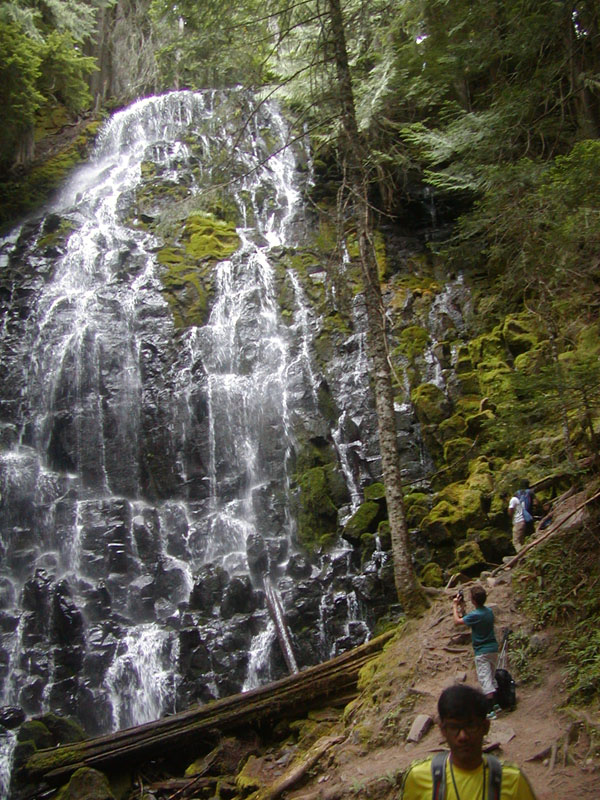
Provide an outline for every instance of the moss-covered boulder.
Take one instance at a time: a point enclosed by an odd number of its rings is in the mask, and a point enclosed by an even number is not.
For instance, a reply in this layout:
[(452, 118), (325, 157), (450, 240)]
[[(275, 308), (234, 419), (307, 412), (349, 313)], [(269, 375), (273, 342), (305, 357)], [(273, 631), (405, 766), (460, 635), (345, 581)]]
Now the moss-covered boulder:
[(453, 567), (453, 571), (462, 573), (470, 577), (477, 575), (486, 567), (486, 560), (478, 543), (474, 541), (467, 541), (455, 549), (455, 559)]
[(441, 422), (438, 426), (438, 432), (441, 443), (454, 439), (464, 436), (467, 430), (467, 426), (464, 414), (456, 413)]
[(468, 454), (473, 448), (474, 443), (472, 439), (460, 437), (447, 441), (444, 445), (443, 451), (444, 455), (444, 460), (448, 466), (455, 466), (462, 464), (466, 469), (466, 458)]
[(507, 348), (513, 357), (532, 349), (537, 345), (540, 337), (539, 329), (539, 324), (533, 316), (527, 312), (516, 315), (508, 315), (504, 320), (502, 328), (502, 335)]
[(430, 506), (430, 495), (420, 492), (410, 492), (405, 495), (404, 500), (406, 523), (409, 528), (420, 528), (422, 521), (428, 514)]
[(216, 260), (224, 260), (233, 254), (240, 247), (240, 239), (234, 226), (231, 222), (217, 218), (212, 215), (202, 214), (192, 214), (187, 218), (183, 233), (183, 239), (186, 254), (197, 260), (211, 259)]
[(437, 536), (440, 524), (454, 536), (464, 537), (469, 527), (480, 527), (486, 523), (486, 518), (483, 510), (481, 492), (471, 488), (466, 483), (455, 483), (449, 485), (436, 496), (437, 501), (423, 522), (422, 529), (431, 536)]
[(444, 586), (444, 579), (442, 567), (435, 562), (430, 562), (425, 565), (420, 574), (420, 580), (423, 585), (438, 588)]
[(56, 800), (115, 800), (115, 796), (112, 791), (107, 777), (102, 773), (92, 768), (86, 767), (82, 767), (72, 774), (68, 784), (62, 787), (56, 795)]
[(471, 372), (466, 372), (456, 376), (456, 384), (461, 394), (466, 395), (479, 393), (481, 389), (479, 374), (476, 370)]
[(410, 361), (414, 361), (417, 357), (423, 354), (429, 342), (429, 336), (428, 332), (425, 328), (415, 325), (404, 328), (398, 336), (398, 342), (393, 355), (400, 354)]
[(457, 348), (454, 370), (457, 375), (462, 375), (468, 373), (472, 373), (474, 368), (473, 361), (471, 357), (471, 354), (467, 345), (462, 345)]
[(468, 530), (467, 539), (476, 543), (480, 549), (487, 564), (488, 565), (501, 565), (503, 557), (513, 555), (512, 535), (509, 528), (501, 529), (497, 527), (488, 527), (478, 530)]
[(470, 461), (468, 467), (469, 474), (465, 482), (467, 487), (476, 491), (490, 498), (494, 489), (494, 474), (490, 463), (486, 457), (482, 456)]
[(504, 359), (506, 356), (506, 351), (501, 329), (497, 327), (491, 331), (476, 338), (470, 341), (468, 346), (471, 359), (474, 366), (477, 367), (483, 361)]
[(364, 500), (385, 501), (385, 488), (384, 484), (380, 482), (376, 482), (365, 487), (364, 490)]
[(51, 713), (46, 713), (35, 719), (42, 723), (50, 733), (53, 739), (53, 744), (68, 744), (83, 741), (87, 736), (84, 730), (78, 722), (68, 717), (64, 717)]
[(515, 397), (512, 380), (513, 371), (506, 362), (498, 360), (490, 361), (480, 362), (478, 366), (478, 372), (480, 388), (482, 394), (489, 397), (496, 403), (505, 403), (514, 401)]
[(372, 533), (363, 533), (360, 538), (361, 562), (364, 563), (369, 560), (377, 548), (377, 536)]
[(469, 435), (475, 437), (479, 435), (485, 428), (485, 426), (495, 419), (495, 415), (491, 410), (486, 409), (469, 416), (466, 419), (467, 430)]
[(244, 766), (238, 773), (235, 780), (236, 786), (240, 793), (240, 797), (245, 797), (260, 789), (263, 785), (264, 780), (262, 776), (262, 760), (254, 755), (250, 755)]
[(370, 500), (362, 503), (344, 526), (342, 533), (343, 538), (354, 544), (360, 544), (362, 535), (366, 533), (373, 533), (377, 531), (378, 524), (382, 519), (383, 513), (381, 503)]
[(450, 412), (450, 405), (443, 391), (437, 385), (430, 383), (426, 383), (419, 386), (411, 392), (411, 401), (415, 409), (419, 421), (423, 424), (438, 424), (448, 416)]
[(296, 480), (299, 490), (296, 499), (298, 526), (298, 538), (302, 545), (309, 550), (313, 551), (328, 544), (332, 544), (336, 534), (338, 514), (337, 508), (332, 499), (330, 485), (328, 478), (328, 471), (323, 467), (314, 467), (297, 476)]
[(37, 749), (49, 748), (57, 744), (50, 731), (42, 721), (32, 719), (24, 722), (19, 728), (17, 732), (17, 742), (32, 741)]

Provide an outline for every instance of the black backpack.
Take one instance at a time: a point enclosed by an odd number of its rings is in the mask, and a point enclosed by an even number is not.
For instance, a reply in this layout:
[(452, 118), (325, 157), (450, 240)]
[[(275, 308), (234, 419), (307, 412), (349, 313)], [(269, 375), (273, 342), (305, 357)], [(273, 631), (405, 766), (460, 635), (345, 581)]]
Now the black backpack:
[[(450, 753), (443, 751), (435, 754), (431, 761), (432, 783), (432, 800), (444, 800), (445, 794), (445, 764)], [(487, 800), (500, 800), (501, 791), (502, 769), (501, 762), (495, 757), (489, 754), (484, 757), (487, 763), (489, 771)]]
[(495, 671), (495, 677), (497, 684), (497, 688), (495, 692), (494, 699), (503, 710), (508, 710), (512, 711), (516, 705), (516, 684), (510, 673), (506, 669), (500, 668)]
[(509, 637), (512, 632), (510, 629), (505, 629), (503, 633), (502, 644), (495, 673), (495, 678), (497, 685), (494, 697), (495, 702), (504, 710), (508, 710), (512, 711), (516, 705), (516, 685), (514, 680), (509, 672), (506, 668), (507, 662), (507, 649)]

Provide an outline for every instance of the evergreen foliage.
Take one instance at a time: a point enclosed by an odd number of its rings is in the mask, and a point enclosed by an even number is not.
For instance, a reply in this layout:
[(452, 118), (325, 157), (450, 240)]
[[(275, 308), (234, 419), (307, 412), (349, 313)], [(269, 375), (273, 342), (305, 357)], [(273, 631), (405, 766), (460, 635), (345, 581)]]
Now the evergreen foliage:
[(17, 145), (23, 146), (23, 140), (31, 139), (36, 116), (45, 105), (61, 104), (71, 111), (78, 111), (87, 107), (91, 100), (86, 78), (95, 68), (95, 60), (83, 54), (81, 45), (93, 35), (95, 22), (95, 9), (91, 5), (73, 0), (49, 0), (41, 3), (17, 0), (0, 4), (0, 99), (2, 103), (5, 124), (0, 135), (0, 164), (10, 165), (17, 155)]

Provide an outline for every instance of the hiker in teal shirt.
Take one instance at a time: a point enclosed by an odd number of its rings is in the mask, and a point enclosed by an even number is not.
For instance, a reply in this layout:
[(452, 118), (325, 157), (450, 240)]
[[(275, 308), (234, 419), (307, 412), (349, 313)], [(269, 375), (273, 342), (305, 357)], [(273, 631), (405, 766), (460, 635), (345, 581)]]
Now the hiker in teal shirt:
[(453, 614), (456, 624), (466, 625), (471, 628), (471, 636), (475, 657), (475, 664), (478, 680), (482, 690), (489, 702), (489, 710), (492, 715), (495, 702), (495, 693), (497, 686), (495, 675), (498, 656), (498, 644), (494, 630), (494, 615), (492, 610), (484, 604), (488, 596), (481, 585), (474, 585), (469, 592), (475, 609), (467, 614), (462, 613), (461, 600), (458, 594), (453, 600)]

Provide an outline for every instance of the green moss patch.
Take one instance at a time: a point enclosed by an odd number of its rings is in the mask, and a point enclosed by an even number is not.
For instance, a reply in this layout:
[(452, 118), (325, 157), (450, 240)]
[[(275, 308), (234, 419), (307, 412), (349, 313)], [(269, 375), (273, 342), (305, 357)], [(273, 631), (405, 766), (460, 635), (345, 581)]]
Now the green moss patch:
[(211, 215), (194, 214), (187, 218), (183, 233), (183, 239), (185, 246), (185, 251), (187, 255), (199, 260), (209, 259), (224, 260), (233, 254), (240, 247), (240, 239), (232, 223), (218, 219)]
[(434, 384), (426, 383), (419, 386), (411, 392), (411, 400), (415, 408), (419, 421), (425, 424), (433, 423), (438, 424), (449, 415), (450, 408), (446, 397), (440, 388)]

